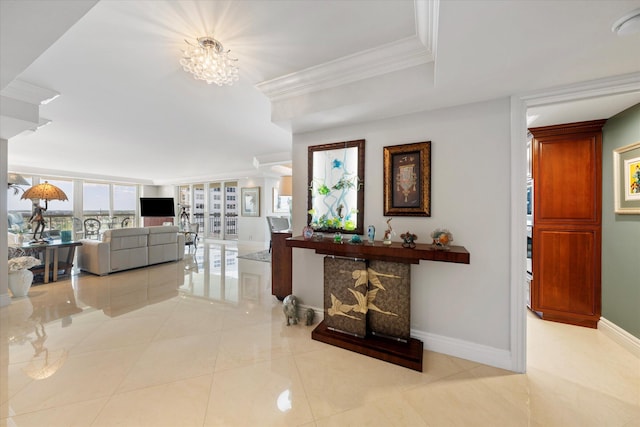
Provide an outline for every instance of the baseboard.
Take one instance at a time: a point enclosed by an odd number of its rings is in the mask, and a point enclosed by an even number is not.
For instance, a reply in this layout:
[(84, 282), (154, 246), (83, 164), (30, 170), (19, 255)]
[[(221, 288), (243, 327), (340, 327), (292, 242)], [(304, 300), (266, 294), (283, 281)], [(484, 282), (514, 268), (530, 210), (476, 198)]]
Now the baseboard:
[(0, 295), (0, 307), (9, 306), (7, 305), (11, 304), (11, 298), (8, 293), (5, 293)]
[(640, 358), (640, 338), (636, 337), (620, 327), (604, 318), (602, 316), (598, 324), (598, 329), (604, 334), (639, 358)]
[[(424, 345), (424, 349), (453, 356), (483, 364), (507, 370), (514, 371), (513, 363), (510, 351), (495, 348), (471, 342), (429, 333), (414, 329), (411, 329), (411, 337), (421, 340)], [(301, 305), (302, 309), (312, 308), (316, 314), (314, 324), (321, 322), (325, 316), (323, 308)]]
[(473, 361), (479, 363), (507, 370), (513, 370), (513, 364), (510, 351), (487, 346), (471, 342), (412, 329), (411, 336), (424, 341), (424, 349)]

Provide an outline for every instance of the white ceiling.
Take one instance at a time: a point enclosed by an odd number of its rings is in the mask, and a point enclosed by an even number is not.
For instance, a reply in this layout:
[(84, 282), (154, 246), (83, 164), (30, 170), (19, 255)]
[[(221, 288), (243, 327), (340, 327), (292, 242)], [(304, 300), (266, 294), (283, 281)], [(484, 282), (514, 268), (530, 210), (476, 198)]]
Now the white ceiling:
[[(7, 96), (7, 84), (14, 79), (61, 93), (60, 98), (40, 107), (40, 116), (52, 120), (51, 125), (9, 139), (9, 170), (52, 169), (85, 176), (106, 176), (155, 183), (198, 181), (264, 173), (270, 165), (290, 161), (291, 131), (302, 132), (331, 126), (497, 98), (640, 71), (640, 34), (620, 38), (611, 32), (613, 21), (640, 5), (640, 1), (490, 1), (356, 0), (134, 1), (86, 1), (2, 0), (2, 54), (0, 60), (3, 95)], [(278, 99), (258, 83), (301, 79), (306, 68), (325, 69), (325, 64), (382, 46), (416, 39), (430, 46), (418, 61), (374, 77), (361, 72), (362, 80), (330, 88), (311, 83), (311, 92)], [(212, 34), (239, 59), (240, 81), (230, 87), (220, 87), (192, 79), (177, 63), (185, 40)], [(568, 105), (557, 104), (533, 108), (528, 112), (539, 116), (532, 126), (608, 117), (640, 101), (640, 91)], [(253, 160), (257, 158), (264, 167), (256, 169)]]

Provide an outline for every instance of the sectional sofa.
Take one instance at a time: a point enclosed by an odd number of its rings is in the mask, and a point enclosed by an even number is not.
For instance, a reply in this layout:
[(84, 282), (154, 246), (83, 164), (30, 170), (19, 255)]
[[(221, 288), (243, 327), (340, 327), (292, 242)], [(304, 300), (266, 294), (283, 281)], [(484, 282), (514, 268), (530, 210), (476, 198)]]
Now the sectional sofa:
[(82, 246), (78, 247), (78, 265), (81, 270), (98, 275), (105, 275), (116, 272), (156, 264), (184, 259), (184, 234), (180, 232), (178, 226), (152, 226), (150, 227), (114, 229), (105, 231), (102, 235), (100, 240), (82, 239)]

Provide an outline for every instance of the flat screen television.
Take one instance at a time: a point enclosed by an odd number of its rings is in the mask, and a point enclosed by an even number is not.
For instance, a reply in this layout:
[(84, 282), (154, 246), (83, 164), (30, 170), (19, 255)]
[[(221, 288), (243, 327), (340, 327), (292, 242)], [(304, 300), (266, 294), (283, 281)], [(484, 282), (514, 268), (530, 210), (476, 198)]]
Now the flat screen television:
[(148, 198), (140, 197), (140, 209), (142, 217), (175, 217), (174, 198)]

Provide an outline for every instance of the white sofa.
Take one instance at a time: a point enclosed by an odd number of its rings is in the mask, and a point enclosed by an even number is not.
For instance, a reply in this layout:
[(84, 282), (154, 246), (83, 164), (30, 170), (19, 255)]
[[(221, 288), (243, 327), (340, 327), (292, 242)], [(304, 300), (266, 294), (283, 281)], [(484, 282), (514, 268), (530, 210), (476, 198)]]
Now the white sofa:
[(178, 226), (152, 226), (150, 227), (114, 229), (105, 231), (100, 240), (81, 239), (82, 246), (78, 247), (78, 265), (81, 270), (100, 275), (156, 264), (184, 259), (184, 234), (179, 232)]

